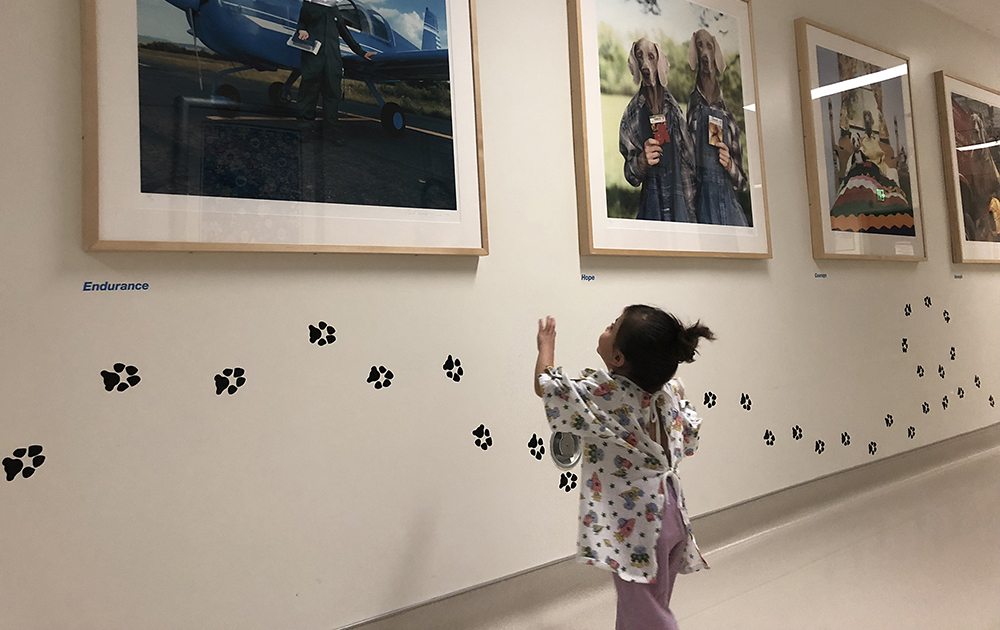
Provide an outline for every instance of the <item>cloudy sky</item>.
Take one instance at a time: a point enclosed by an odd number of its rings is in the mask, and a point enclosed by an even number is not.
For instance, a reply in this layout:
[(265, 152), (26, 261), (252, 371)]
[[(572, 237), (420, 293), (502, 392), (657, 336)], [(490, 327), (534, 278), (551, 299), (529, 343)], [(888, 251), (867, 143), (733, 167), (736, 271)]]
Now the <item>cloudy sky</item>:
[(701, 28), (705, 28), (716, 37), (724, 53), (728, 56), (739, 52), (739, 40), (738, 23), (735, 18), (684, 0), (659, 0), (660, 15), (652, 15), (644, 12), (639, 1), (610, 0), (597, 0), (597, 16), (599, 21), (606, 22), (622, 37), (631, 38), (634, 33), (652, 34), (662, 31), (665, 35), (678, 43), (690, 41), (693, 33)]
[[(429, 8), (437, 16), (438, 20), (442, 47), (447, 47), (447, 18), (445, 0), (357, 0), (358, 4), (378, 11), (389, 23), (396, 32), (419, 47), (422, 40), (424, 9)], [(183, 11), (171, 5), (165, 0), (137, 0), (138, 16), (138, 35), (185, 44), (192, 44), (192, 37), (187, 32), (189, 28)], [(300, 0), (281, 0), (299, 7)]]

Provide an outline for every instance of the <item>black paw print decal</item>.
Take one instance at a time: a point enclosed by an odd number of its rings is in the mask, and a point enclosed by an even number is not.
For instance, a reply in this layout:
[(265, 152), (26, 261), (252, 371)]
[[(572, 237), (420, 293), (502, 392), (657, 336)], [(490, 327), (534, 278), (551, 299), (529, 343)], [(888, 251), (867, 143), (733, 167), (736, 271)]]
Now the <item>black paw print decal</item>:
[(110, 392), (115, 390), (122, 392), (138, 384), (141, 379), (137, 373), (139, 368), (129, 365), (127, 366), (123, 363), (116, 363), (113, 367), (113, 371), (101, 371), (106, 391)]
[(851, 442), (850, 436), (847, 432), (843, 432), (841, 436), (841, 440), (843, 445), (845, 446), (849, 446)]
[(958, 387), (957, 391), (957, 395), (960, 399), (964, 398), (965, 393), (963, 388), (962, 387)]
[(924, 299), (924, 303), (927, 308), (929, 308), (932, 306), (932, 302), (930, 296), (926, 296)]
[(907, 432), (908, 438), (913, 439), (915, 436), (916, 432), (915, 427), (911, 426), (909, 426)]
[(571, 472), (563, 472), (560, 478), (559, 487), (568, 493), (577, 487), (577, 482), (578, 478), (577, 475)]
[(925, 374), (924, 370), (922, 366), (918, 365), (916, 369), (916, 370), (918, 377), (922, 378)]
[(951, 347), (950, 350), (950, 358), (952, 361), (956, 360), (956, 351), (955, 347)]
[(891, 427), (893, 424), (894, 420), (892, 415), (891, 414), (887, 414), (885, 418), (885, 423), (887, 427)]
[(228, 392), (229, 396), (233, 394), (246, 383), (245, 370), (239, 366), (235, 368), (225, 368), (221, 374), (215, 375), (216, 394), (220, 395), (224, 392)]
[(876, 442), (870, 442), (868, 446), (868, 450), (871, 456), (875, 454), (877, 450), (877, 446)]
[(494, 444), (488, 428), (486, 428), (484, 424), (480, 424), (472, 433), (476, 438), (475, 445), (485, 451)]
[(945, 378), (946, 372), (942, 365), (940, 365), (939, 364), (938, 373), (941, 378)]
[(324, 346), (336, 342), (335, 330), (333, 326), (329, 325), (325, 321), (321, 321), (315, 326), (309, 324), (309, 341), (320, 346)]
[(751, 411), (752, 403), (750, 396), (744, 392), (741, 396), (741, 399), (740, 403), (743, 409), (747, 411)]
[(821, 440), (817, 440), (815, 444), (815, 451), (818, 455), (823, 453), (825, 449), (825, 445), (823, 441)]
[(767, 446), (773, 446), (775, 441), (775, 436), (770, 430), (766, 430), (763, 438)]
[(948, 396), (944, 396), (942, 400), (942, 405), (944, 410), (947, 410), (949, 405), (949, 401)]
[(991, 394), (989, 398), (989, 403), (991, 407), (995, 407), (995, 400), (993, 396)]
[(925, 401), (922, 405), (922, 410), (924, 414), (928, 414), (930, 410), (930, 405), (926, 402)]
[(946, 323), (950, 323), (951, 320), (949, 312), (946, 310), (944, 311), (943, 312), (943, 317)]
[(978, 388), (981, 388), (981, 383), (980, 378), (977, 374), (974, 379), (975, 386)]
[(802, 439), (803, 435), (802, 429), (797, 425), (792, 428), (792, 435), (793, 439), (798, 440)]
[[(43, 447), (39, 445), (33, 445), (26, 448), (20, 448), (16, 449), (12, 452), (13, 457), (3, 458), (2, 465), (8, 482), (13, 481), (19, 473), (26, 479), (32, 476), (38, 467), (39, 467), (45, 462), (45, 456), (41, 454)], [(23, 460), (24, 457), (31, 458), (27, 466)]]
[(527, 444), (530, 454), (538, 460), (541, 461), (544, 455), (545, 451), (543, 440), (539, 439), (535, 433)]
[(391, 386), (391, 380), (394, 376), (392, 372), (383, 366), (372, 366), (366, 382), (373, 383), (376, 390)]
[(903, 338), (902, 341), (902, 352), (907, 354), (908, 350), (908, 342), (907, 338)]
[(442, 366), (446, 374), (446, 376), (456, 382), (459, 382), (464, 374), (464, 370), (459, 359), (453, 359), (452, 355), (448, 355), (446, 362)]
[(704, 405), (708, 408), (713, 408), (717, 403), (717, 396), (712, 392), (706, 392), (704, 396)]
[(910, 316), (912, 312), (911, 306), (910, 304), (906, 304), (904, 309), (904, 313), (906, 317)]

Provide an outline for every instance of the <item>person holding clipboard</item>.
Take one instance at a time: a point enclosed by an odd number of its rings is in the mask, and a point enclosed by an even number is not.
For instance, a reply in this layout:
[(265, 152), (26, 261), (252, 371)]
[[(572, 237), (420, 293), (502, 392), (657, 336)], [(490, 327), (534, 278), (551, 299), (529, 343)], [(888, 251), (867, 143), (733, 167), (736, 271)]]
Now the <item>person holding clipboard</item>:
[(337, 146), (343, 146), (344, 142), (339, 132), (338, 110), (342, 92), (343, 65), (339, 41), (341, 36), (353, 52), (369, 61), (375, 52), (365, 52), (352, 36), (334, 0), (304, 0), (297, 25), (296, 37), (303, 43), (314, 40), (320, 44), (316, 52), (302, 51), (301, 80), (298, 91), (298, 117), (301, 122), (315, 121), (317, 105), (321, 94), (324, 102), (324, 123), (325, 135)]

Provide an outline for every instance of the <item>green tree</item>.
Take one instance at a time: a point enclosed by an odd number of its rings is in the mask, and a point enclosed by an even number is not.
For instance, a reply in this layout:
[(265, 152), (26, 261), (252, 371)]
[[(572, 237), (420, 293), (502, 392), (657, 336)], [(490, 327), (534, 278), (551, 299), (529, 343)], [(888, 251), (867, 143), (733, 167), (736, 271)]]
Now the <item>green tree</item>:
[(616, 31), (608, 23), (600, 22), (598, 32), (598, 44), (600, 85), (602, 93), (611, 94), (630, 94), (634, 92), (634, 86), (628, 66), (627, 54)]

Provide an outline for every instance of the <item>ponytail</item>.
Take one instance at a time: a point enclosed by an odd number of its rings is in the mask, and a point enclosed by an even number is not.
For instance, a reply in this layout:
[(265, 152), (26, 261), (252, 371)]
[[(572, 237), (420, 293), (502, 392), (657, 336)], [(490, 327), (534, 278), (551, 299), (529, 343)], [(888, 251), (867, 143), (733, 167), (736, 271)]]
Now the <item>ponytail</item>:
[(709, 341), (715, 340), (714, 334), (708, 327), (703, 325), (700, 320), (693, 325), (686, 328), (682, 326), (678, 336), (677, 358), (678, 362), (687, 363), (691, 363), (694, 361), (700, 339), (704, 338)]

